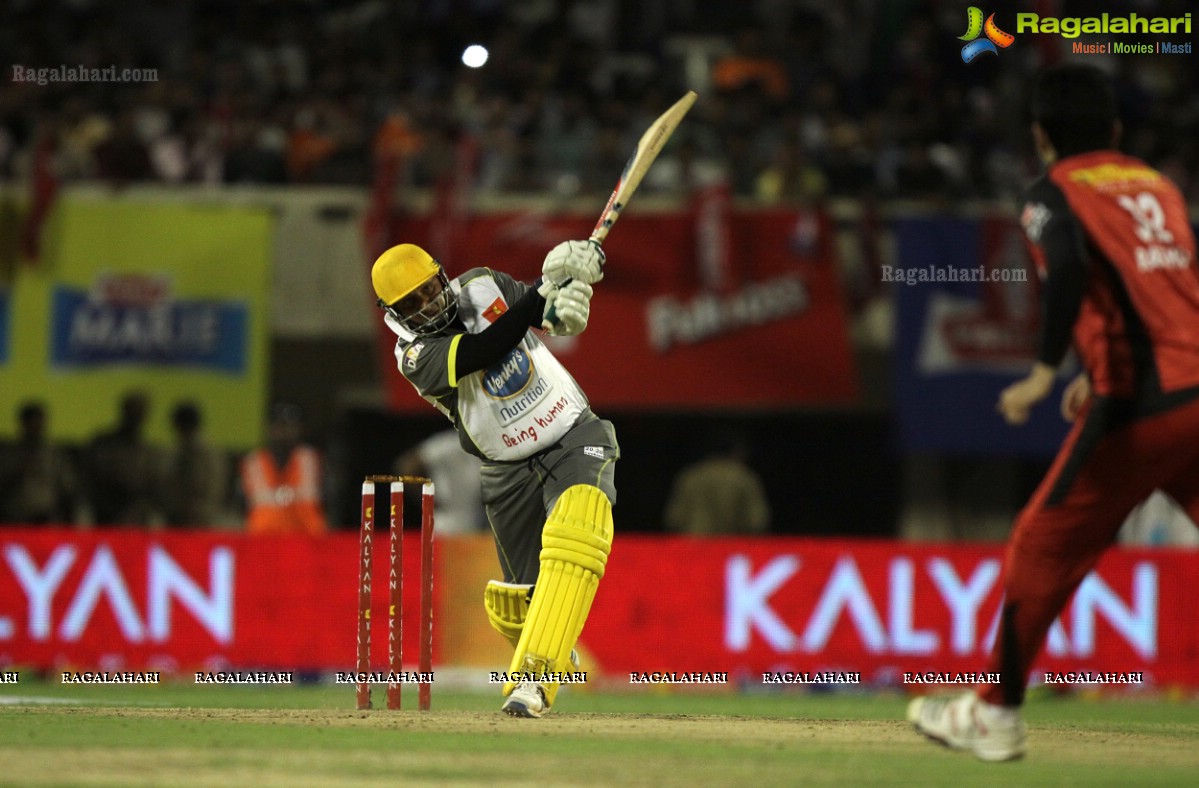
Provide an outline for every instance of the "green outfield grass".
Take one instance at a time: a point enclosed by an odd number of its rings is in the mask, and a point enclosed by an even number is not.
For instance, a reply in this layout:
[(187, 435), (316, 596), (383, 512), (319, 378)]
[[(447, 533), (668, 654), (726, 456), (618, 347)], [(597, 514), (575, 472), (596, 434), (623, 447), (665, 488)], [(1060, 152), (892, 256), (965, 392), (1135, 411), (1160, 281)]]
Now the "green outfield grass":
[[(1018, 763), (984, 764), (924, 741), (902, 721), (906, 699), (898, 695), (696, 695), (651, 693), (563, 694), (554, 713), (542, 720), (514, 720), (498, 713), (498, 695), (463, 692), (435, 692), (432, 713), (353, 710), (353, 687), (198, 687), (188, 684), (136, 687), (67, 686), (26, 681), (0, 687), (0, 784), (33, 785), (519, 785), (811, 785), (1169, 785), (1192, 786), (1199, 782), (1199, 703), (1143, 699), (1105, 700), (1050, 698), (1031, 700), (1028, 709), (1030, 756)], [(414, 691), (404, 702), (415, 706)]]

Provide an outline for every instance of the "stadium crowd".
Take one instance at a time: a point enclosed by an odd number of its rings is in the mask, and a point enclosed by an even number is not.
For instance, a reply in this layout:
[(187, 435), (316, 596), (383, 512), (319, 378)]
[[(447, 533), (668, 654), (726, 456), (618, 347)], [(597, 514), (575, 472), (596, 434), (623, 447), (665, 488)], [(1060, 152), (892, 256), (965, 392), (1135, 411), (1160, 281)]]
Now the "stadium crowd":
[[(963, 66), (959, 39), (965, 24), (961, 5), (927, 0), (905, 2), (792, 0), (716, 4), (682, 0), (393, 0), (162, 0), (136, 4), (113, 0), (12, 0), (0, 5), (0, 49), (9, 55), (10, 73), (0, 85), (0, 179), (20, 179), (47, 161), (60, 179), (174, 183), (369, 184), (379, 155), (401, 155), (405, 184), (423, 188), (466, 166), (471, 188), (483, 192), (605, 192), (645, 123), (687, 88), (699, 89), (702, 99), (652, 186), (666, 190), (704, 179), (726, 177), (736, 195), (771, 201), (871, 195), (887, 198), (1011, 198), (1032, 170), (1019, 98), (1032, 71), (1062, 53), (1070, 42), (1042, 37)], [(1195, 200), (1199, 193), (1199, 94), (1190, 57), (1092, 59), (1117, 74), (1128, 151), (1156, 162)], [(145, 81), (97, 82), (17, 79), (33, 69), (61, 67), (140, 69)], [(1189, 10), (1181, 0), (1121, 3), (1143, 14), (1171, 15)], [(486, 46), (491, 56), (482, 69), (463, 66), (460, 53), (471, 42)], [(1085, 5), (1064, 0), (1058, 13)]]

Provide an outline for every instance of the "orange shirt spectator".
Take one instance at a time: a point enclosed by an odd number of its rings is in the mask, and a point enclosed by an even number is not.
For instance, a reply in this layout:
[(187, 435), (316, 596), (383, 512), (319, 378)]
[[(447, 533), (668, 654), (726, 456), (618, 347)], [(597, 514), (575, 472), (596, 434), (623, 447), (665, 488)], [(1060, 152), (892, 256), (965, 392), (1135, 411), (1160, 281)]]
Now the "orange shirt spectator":
[(787, 73), (781, 61), (763, 52), (760, 31), (751, 28), (740, 31), (736, 36), (734, 52), (717, 60), (712, 69), (713, 86), (722, 91), (735, 91), (756, 84), (765, 95), (776, 101), (783, 101), (788, 98), (790, 88)]
[(291, 405), (275, 406), (272, 413), (269, 445), (247, 455), (241, 463), (241, 480), (247, 507), (247, 532), (258, 535), (303, 534), (320, 534), (329, 530), (321, 499), (322, 472), (319, 454), (314, 448), (300, 442), (300, 418), (298, 408)]
[(411, 129), (407, 119), (404, 115), (397, 113), (391, 113), (383, 122), (376, 133), (373, 142), (373, 149), (377, 158), (402, 158), (420, 150), (423, 142), (420, 135)]
[(291, 134), (287, 151), (287, 170), (294, 181), (306, 181), (319, 164), (329, 158), (336, 150), (336, 144), (331, 137), (308, 129), (298, 129)]
[(736, 90), (755, 83), (760, 86), (764, 93), (773, 99), (781, 101), (787, 98), (789, 90), (788, 78), (779, 62), (766, 58), (749, 58), (735, 55), (718, 60), (713, 69), (713, 82), (720, 90)]

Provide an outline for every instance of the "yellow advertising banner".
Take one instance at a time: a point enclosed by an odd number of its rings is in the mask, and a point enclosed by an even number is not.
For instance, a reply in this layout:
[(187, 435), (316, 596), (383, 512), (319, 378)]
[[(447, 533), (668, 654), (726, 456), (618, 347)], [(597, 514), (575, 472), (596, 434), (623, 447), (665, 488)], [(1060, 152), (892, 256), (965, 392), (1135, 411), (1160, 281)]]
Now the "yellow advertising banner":
[[(510, 665), (513, 649), (502, 636), (490, 626), (483, 604), (484, 589), (489, 580), (503, 579), (493, 539), (489, 534), (453, 534), (437, 537), (435, 579), (438, 588), (435, 632), (438, 663), (449, 666), (476, 669), (472, 674), (480, 679), (491, 671), (506, 671)], [(582, 666), (590, 679), (598, 680), (604, 675), (603, 667), (596, 656), (587, 646), (586, 632), (576, 647)], [(571, 691), (587, 691), (585, 686), (574, 686)], [(497, 684), (496, 688), (497, 698), (500, 688)]]
[(20, 403), (39, 400), (47, 406), (52, 437), (81, 443), (115, 422), (121, 397), (134, 389), (148, 394), (152, 406), (146, 437), (165, 444), (170, 437), (169, 415), (176, 403), (191, 401), (200, 407), (210, 442), (234, 451), (260, 444), (267, 386), (268, 317), (273, 219), (267, 210), (251, 207), (66, 195), (61, 199), (45, 231), (43, 258), (36, 267), (20, 267), (0, 291), (0, 424), (13, 424)]
[(493, 539), (487, 534), (456, 534), (452, 536), (438, 538), (436, 549), (438, 558), (436, 582), (443, 586), (440, 597), (442, 607), (438, 612), (441, 619), (437, 624), (438, 650), (444, 664), (484, 668), (491, 670), (506, 670), (512, 657), (512, 649), (502, 636), (493, 629), (488, 621), (483, 604), (484, 589), (490, 579), (502, 579)]

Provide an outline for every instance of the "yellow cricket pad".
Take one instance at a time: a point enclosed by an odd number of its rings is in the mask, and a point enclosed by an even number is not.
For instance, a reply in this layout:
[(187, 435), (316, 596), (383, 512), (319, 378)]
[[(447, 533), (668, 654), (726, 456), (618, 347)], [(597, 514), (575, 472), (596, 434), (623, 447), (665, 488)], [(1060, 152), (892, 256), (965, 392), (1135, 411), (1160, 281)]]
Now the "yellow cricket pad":
[(484, 604), (488, 619), (492, 627), (509, 641), (513, 649), (518, 646), (529, 608), (529, 592), (533, 585), (514, 584), (493, 580), (486, 585), (484, 593)]
[[(603, 491), (593, 485), (576, 485), (567, 489), (558, 499), (543, 530), (539, 574), (520, 638), (509, 670), (509, 674), (530, 673), (538, 674), (572, 671), (569, 655), (581, 633), (606, 565), (614, 532), (610, 501)], [(543, 682), (548, 704), (552, 705), (558, 689), (557, 682)], [(516, 682), (507, 682), (504, 687), (504, 695), (510, 694)]]

